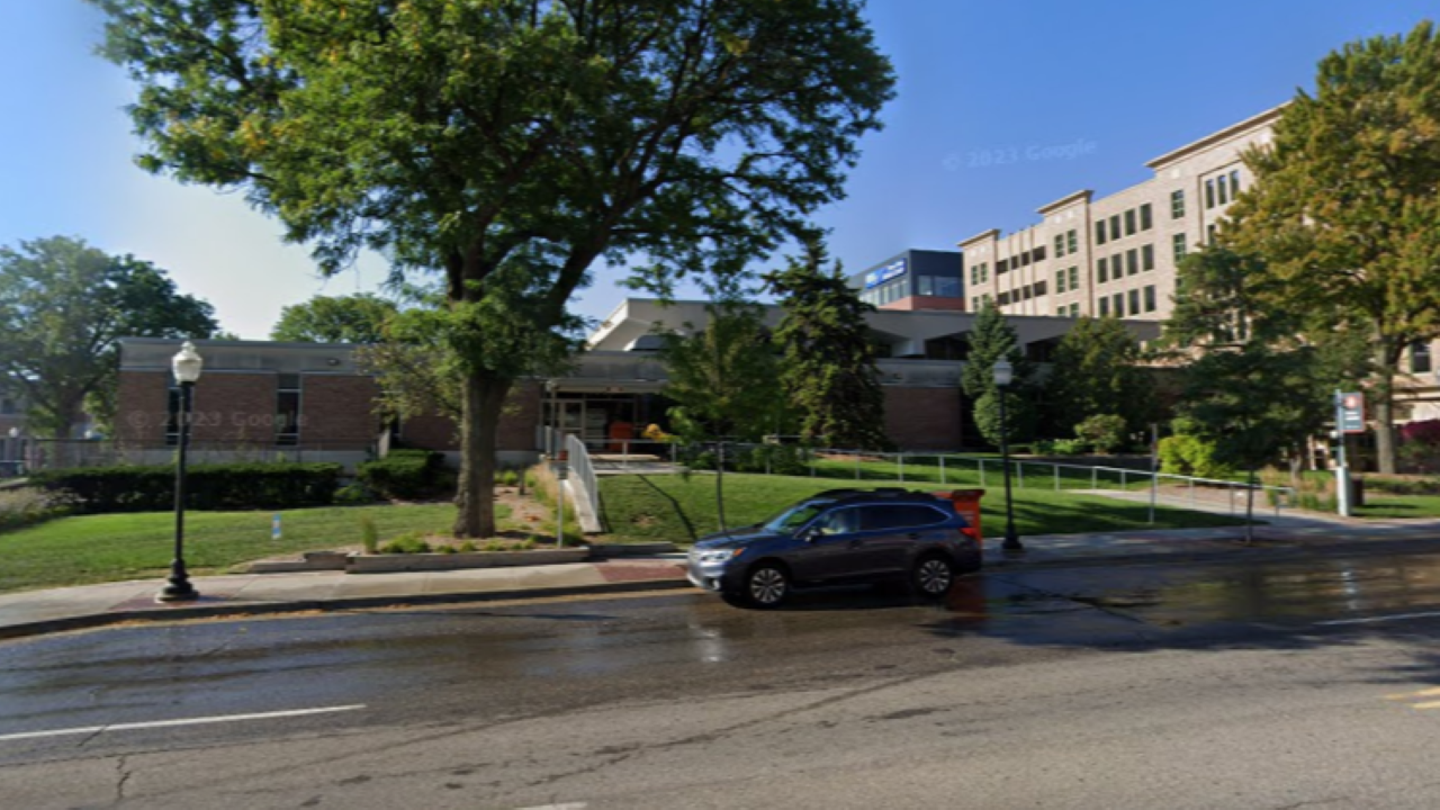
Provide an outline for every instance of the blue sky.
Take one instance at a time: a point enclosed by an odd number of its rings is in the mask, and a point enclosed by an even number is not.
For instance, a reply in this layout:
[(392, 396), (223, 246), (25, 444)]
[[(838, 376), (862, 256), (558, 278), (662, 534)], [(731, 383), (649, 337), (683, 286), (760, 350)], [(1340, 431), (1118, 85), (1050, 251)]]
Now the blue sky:
[[(1292, 98), (1297, 88), (1312, 86), (1316, 63), (1325, 54), (1359, 38), (1405, 32), (1438, 9), (1433, 0), (1212, 0), (1202, 3), (1161, 3), (1124, 0), (1073, 2), (938, 0), (870, 0), (868, 11), (882, 49), (892, 58), (899, 76), (899, 96), (885, 111), (886, 130), (867, 139), (844, 201), (821, 212), (820, 223), (832, 229), (831, 250), (853, 273), (907, 248), (954, 249), (955, 242), (992, 227), (1010, 231), (1036, 222), (1035, 208), (1083, 187), (1104, 195), (1146, 179), (1144, 161)], [(167, 269), (183, 291), (214, 303), (223, 327), (247, 338), (264, 338), (283, 307), (312, 297), (376, 289), (385, 269), (376, 256), (362, 261), (356, 271), (327, 281), (318, 277), (303, 247), (282, 245), (279, 225), (248, 209), (240, 198), (147, 175), (130, 163), (139, 148), (123, 110), (135, 92), (120, 69), (91, 54), (100, 37), (102, 15), (79, 0), (0, 0), (0, 245), (59, 234), (77, 236), (110, 253), (132, 253)], [(613, 272), (602, 271), (574, 307), (584, 315), (601, 318), (626, 296)], [(984, 154), (1012, 149), (1018, 160), (985, 166)]]

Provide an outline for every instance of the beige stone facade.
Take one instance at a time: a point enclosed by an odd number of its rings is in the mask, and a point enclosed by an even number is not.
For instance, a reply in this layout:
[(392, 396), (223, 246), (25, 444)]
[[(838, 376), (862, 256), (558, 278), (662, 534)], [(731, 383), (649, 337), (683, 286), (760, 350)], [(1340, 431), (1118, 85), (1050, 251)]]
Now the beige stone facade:
[(1090, 190), (1080, 190), (1036, 209), (1042, 221), (1010, 235), (991, 229), (958, 243), (965, 255), (967, 301), (973, 311), (987, 295), (1008, 315), (1061, 316), (1110, 316), (1155, 321), (1166, 319), (1174, 306), (1177, 259), (1209, 240), (1237, 190), (1248, 187), (1251, 177), (1240, 156), (1250, 146), (1267, 144), (1279, 111), (1276, 107), (1147, 162), (1155, 176), (1112, 195), (1096, 199)]

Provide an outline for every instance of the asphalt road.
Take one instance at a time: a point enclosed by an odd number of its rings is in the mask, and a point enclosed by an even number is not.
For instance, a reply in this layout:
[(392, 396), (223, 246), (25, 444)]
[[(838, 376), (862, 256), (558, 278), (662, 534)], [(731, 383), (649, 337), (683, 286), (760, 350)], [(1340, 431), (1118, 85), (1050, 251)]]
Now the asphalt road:
[(0, 643), (0, 807), (439, 808), (913, 807), (1236, 808), (1440, 806), (1440, 557), (1413, 555), (1246, 565), (1141, 566), (988, 574), (961, 584), (944, 606), (853, 590), (809, 594), (777, 613), (739, 610), (705, 594), (574, 600), (120, 628)]

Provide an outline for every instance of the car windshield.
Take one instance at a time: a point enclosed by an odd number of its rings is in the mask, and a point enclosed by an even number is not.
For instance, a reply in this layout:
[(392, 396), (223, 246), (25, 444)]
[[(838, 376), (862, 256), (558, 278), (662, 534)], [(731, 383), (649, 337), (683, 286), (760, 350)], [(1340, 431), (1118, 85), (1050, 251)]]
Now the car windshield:
[(793, 506), (776, 516), (765, 522), (764, 526), (768, 530), (776, 532), (793, 533), (833, 502), (828, 500), (807, 501)]

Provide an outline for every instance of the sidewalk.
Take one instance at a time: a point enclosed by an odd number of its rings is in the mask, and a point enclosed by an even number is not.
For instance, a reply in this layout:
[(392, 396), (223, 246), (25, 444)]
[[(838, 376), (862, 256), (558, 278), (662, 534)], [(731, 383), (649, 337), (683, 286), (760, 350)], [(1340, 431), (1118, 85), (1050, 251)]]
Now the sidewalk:
[[(0, 595), (0, 639), (131, 622), (430, 604), (459, 604), (510, 599), (603, 594), (690, 588), (683, 571), (684, 554), (667, 554), (650, 557), (523, 567), (351, 575), (340, 571), (223, 575), (192, 578), (202, 598), (191, 603), (163, 604), (153, 600), (164, 580), (154, 579)], [(1243, 545), (1244, 527), (1136, 531), (1022, 537), (1027, 552), (1013, 557), (1000, 550), (1000, 537), (986, 537), (986, 566), (991, 571), (1110, 565), (1135, 562), (1296, 555), (1312, 550), (1370, 552), (1386, 549), (1407, 552), (1440, 551), (1440, 520), (1408, 521), (1361, 521), (1308, 513), (1304, 516), (1262, 516), (1269, 523), (1254, 528), (1255, 545)]]

